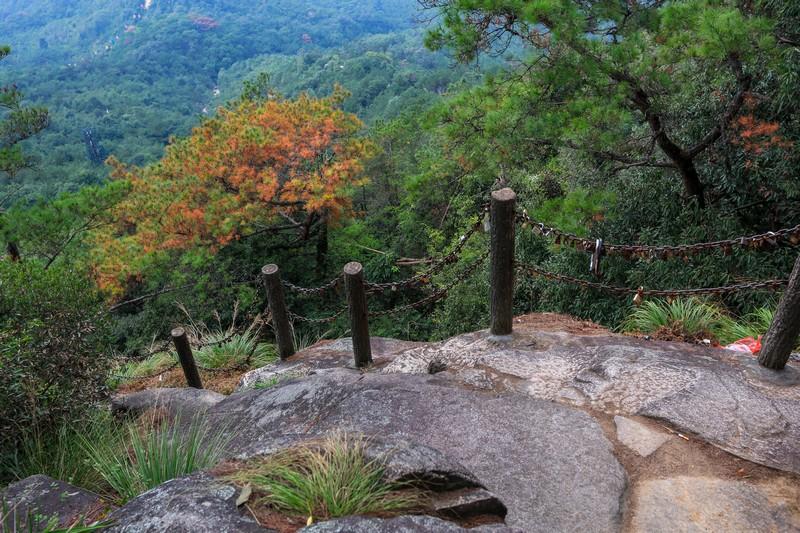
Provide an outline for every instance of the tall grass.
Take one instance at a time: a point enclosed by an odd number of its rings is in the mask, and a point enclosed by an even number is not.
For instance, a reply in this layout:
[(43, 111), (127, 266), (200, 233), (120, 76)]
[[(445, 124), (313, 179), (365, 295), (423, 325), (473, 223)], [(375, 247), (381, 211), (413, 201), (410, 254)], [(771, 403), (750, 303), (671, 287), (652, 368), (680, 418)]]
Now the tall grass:
[(172, 424), (143, 431), (141, 427), (131, 424), (117, 427), (115, 432), (103, 440), (97, 441), (87, 438), (82, 439), (81, 444), (93, 466), (117, 495), (120, 503), (124, 503), (144, 492), (172, 479), (214, 466), (218, 461), (227, 442), (221, 431), (213, 432), (197, 418), (184, 428), (179, 419)]
[(35, 428), (29, 430), (25, 435), (20, 447), (11, 455), (4, 459), (0, 467), (3, 472), (3, 478), (20, 480), (30, 476), (42, 474), (97, 493), (104, 493), (108, 491), (108, 487), (100, 473), (89, 465), (87, 455), (81, 444), (86, 439), (97, 442), (104, 441), (114, 434), (116, 425), (109, 413), (99, 411), (89, 415), (84, 420), (61, 426), (54, 434), (46, 435)]
[(350, 437), (343, 433), (335, 433), (317, 442), (302, 444), (249, 464), (231, 478), (240, 483), (250, 483), (254, 489), (264, 494), (261, 502), (282, 511), (322, 519), (369, 513), (399, 512), (419, 507), (422, 500), (421, 493), (406, 486), (388, 483), (383, 480), (383, 466), (375, 460), (366, 460), (364, 439)]

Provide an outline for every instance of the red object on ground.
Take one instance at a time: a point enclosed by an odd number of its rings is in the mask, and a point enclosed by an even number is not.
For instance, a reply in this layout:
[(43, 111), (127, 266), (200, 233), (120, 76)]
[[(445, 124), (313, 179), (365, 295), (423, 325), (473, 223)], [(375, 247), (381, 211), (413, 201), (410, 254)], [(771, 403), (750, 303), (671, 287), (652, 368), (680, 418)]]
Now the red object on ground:
[(731, 344), (724, 347), (727, 349), (744, 352), (748, 352), (752, 354), (758, 354), (761, 350), (762, 346), (761, 342), (762, 336), (759, 336), (757, 340), (752, 337), (748, 337), (738, 340)]

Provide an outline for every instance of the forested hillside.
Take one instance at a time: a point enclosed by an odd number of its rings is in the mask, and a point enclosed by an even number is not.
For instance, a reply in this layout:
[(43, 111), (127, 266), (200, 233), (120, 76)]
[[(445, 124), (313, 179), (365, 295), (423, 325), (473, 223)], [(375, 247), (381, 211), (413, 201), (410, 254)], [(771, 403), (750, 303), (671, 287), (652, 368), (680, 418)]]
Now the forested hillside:
[[(413, 0), (331, 2), (263, 1), (256, 2), (163, 0), (148, 2), (129, 0), (71, 0), (63, 2), (4, 2), (0, 9), (0, 34), (14, 51), (4, 67), (4, 77), (14, 81), (32, 103), (45, 105), (51, 112), (51, 126), (29, 144), (42, 161), (35, 173), (23, 174), (25, 198), (75, 189), (82, 184), (99, 183), (108, 175), (102, 163), (109, 153), (133, 164), (145, 164), (159, 158), (170, 135), (186, 135), (202, 116), (208, 116), (240, 90), (242, 81), (261, 71), (271, 73), (276, 88), (294, 94), (307, 88), (330, 94), (334, 80), (344, 84), (355, 95), (347, 108), (375, 116), (429, 98), (425, 95), (440, 91), (467, 69), (447, 70), (453, 62), (424, 50), (420, 33), (411, 31), (417, 6)], [(439, 68), (437, 80), (428, 69)], [(379, 110), (370, 110), (374, 99)], [(302, 68), (290, 66), (296, 61)]]

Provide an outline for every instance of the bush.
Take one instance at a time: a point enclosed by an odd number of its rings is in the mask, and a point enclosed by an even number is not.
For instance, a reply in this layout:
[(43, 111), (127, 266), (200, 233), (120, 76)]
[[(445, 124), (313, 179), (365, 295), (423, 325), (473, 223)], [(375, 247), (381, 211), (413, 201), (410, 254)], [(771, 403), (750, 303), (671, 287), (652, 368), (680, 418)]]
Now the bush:
[[(108, 345), (108, 323), (103, 311), (103, 302), (86, 276), (73, 270), (58, 268), (45, 269), (34, 262), (0, 262), (0, 450), (2, 455), (14, 455), (24, 435), (36, 430), (45, 439), (67, 421), (85, 412), (87, 408), (106, 395), (105, 384), (111, 361), (111, 351)], [(7, 472), (0, 472), (0, 477), (7, 477)]]

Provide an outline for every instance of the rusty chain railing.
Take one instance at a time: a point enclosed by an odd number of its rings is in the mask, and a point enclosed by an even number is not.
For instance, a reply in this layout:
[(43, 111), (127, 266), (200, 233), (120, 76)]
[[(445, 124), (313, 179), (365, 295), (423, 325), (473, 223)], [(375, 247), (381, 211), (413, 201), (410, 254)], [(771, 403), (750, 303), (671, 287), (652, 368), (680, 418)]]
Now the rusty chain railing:
[[(731, 239), (683, 245), (630, 245), (604, 244), (602, 240), (587, 239), (534, 220), (524, 211), (516, 213), (516, 195), (508, 188), (492, 194), (491, 208), (481, 207), (481, 218), (471, 225), (449, 252), (437, 259), (425, 261), (430, 267), (403, 280), (383, 282), (370, 282), (364, 279), (363, 267), (357, 262), (345, 266), (341, 275), (317, 287), (303, 287), (282, 279), (277, 265), (265, 265), (260, 279), (267, 292), (271, 320), (281, 360), (295, 353), (293, 323), (320, 325), (336, 323), (345, 313), (349, 315), (356, 367), (364, 367), (372, 362), (368, 325), (369, 318), (393, 316), (438, 302), (446, 298), (452, 289), (468, 280), (489, 258), (491, 283), (491, 334), (499, 339), (511, 334), (513, 318), (514, 271), (586, 289), (598, 290), (618, 296), (635, 295), (634, 302), (644, 297), (674, 297), (728, 294), (732, 292), (781, 289), (789, 282), (784, 279), (755, 280), (716, 287), (665, 289), (654, 289), (622, 287), (548, 271), (538, 266), (518, 261), (515, 256), (515, 228), (517, 223), (540, 236), (553, 238), (556, 244), (568, 245), (592, 255), (591, 270), (599, 278), (599, 258), (606, 255), (663, 260), (675, 257), (685, 257), (716, 250), (728, 255), (735, 246), (756, 250), (779, 246), (797, 246), (800, 242), (800, 225), (781, 230)], [(306, 297), (321, 297), (331, 294), (346, 294), (348, 304), (328, 316), (310, 317), (295, 313), (286, 306), (284, 290)], [(490, 247), (456, 273), (445, 285), (436, 288), (432, 279), (458, 263), (467, 244), (484, 224), (483, 216), (490, 213)], [(156, 373), (135, 379), (151, 379), (173, 370), (180, 362), (192, 386), (201, 386), (197, 369), (207, 372), (227, 372), (233, 368), (205, 368), (196, 366), (186, 342), (182, 350), (174, 330), (173, 338), (179, 358), (168, 367)], [(379, 310), (370, 310), (366, 298), (388, 292), (404, 291), (430, 286), (430, 293), (413, 302)], [(171, 341), (166, 341), (155, 350), (151, 350), (146, 357), (168, 350)], [(220, 339), (213, 344), (223, 344), (228, 339)], [(197, 350), (210, 344), (195, 344)], [(247, 359), (247, 365), (251, 362), (252, 352)]]

